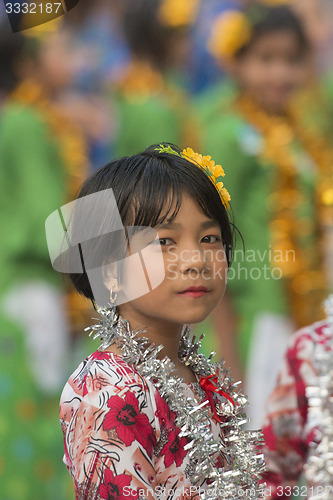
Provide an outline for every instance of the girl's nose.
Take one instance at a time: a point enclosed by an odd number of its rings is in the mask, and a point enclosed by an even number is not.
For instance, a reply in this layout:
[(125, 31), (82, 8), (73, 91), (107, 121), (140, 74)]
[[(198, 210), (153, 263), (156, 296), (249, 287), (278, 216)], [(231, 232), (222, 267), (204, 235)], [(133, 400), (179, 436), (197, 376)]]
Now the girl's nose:
[(198, 250), (192, 251), (189, 250), (181, 252), (179, 263), (179, 268), (181, 273), (185, 274), (194, 271), (199, 274), (205, 271), (210, 268), (208, 260), (206, 255), (204, 251), (196, 249)]

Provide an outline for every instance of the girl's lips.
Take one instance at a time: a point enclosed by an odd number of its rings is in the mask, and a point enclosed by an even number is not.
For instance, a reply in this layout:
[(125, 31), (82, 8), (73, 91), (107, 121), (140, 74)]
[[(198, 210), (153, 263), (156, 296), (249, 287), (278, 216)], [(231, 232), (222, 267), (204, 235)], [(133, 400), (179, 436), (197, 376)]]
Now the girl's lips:
[(181, 292), (178, 292), (179, 295), (190, 297), (201, 297), (207, 293), (208, 291), (209, 290), (205, 287), (189, 287), (189, 288)]
[(206, 287), (202, 286), (192, 286), (178, 293), (193, 292), (197, 292), (202, 291), (206, 292), (209, 290)]
[(207, 294), (207, 292), (205, 291), (200, 291), (196, 292), (192, 291), (184, 291), (186, 292), (182, 292), (178, 294), (182, 296), (193, 297), (201, 297)]

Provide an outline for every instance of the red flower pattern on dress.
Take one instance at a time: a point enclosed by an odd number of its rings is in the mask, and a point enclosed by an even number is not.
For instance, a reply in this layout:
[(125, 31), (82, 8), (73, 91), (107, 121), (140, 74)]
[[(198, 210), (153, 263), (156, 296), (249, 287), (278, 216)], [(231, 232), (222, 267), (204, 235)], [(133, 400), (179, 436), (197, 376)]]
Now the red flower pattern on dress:
[[(130, 483), (132, 479), (130, 475), (124, 474), (114, 476), (111, 470), (106, 470), (104, 476), (104, 483), (101, 484), (99, 490), (99, 494), (102, 499), (109, 500), (124, 500), (128, 499), (135, 500), (139, 497), (136, 491), (129, 488)], [(122, 490), (126, 487), (125, 491)]]
[(171, 410), (167, 403), (166, 402), (156, 390), (156, 392), (155, 397), (157, 409), (156, 414), (159, 420), (161, 425), (165, 425), (168, 421), (169, 424), (174, 424), (176, 416), (175, 412)]
[(115, 429), (120, 440), (122, 440), (128, 447), (135, 439), (148, 450), (152, 450), (153, 443), (152, 436), (152, 429), (147, 415), (140, 412), (138, 401), (132, 392), (128, 391), (124, 399), (116, 395), (111, 397), (108, 401), (108, 406), (110, 409), (105, 418), (103, 424), (104, 430)]
[(175, 462), (176, 466), (178, 467), (182, 464), (183, 460), (187, 453), (184, 447), (187, 443), (187, 438), (183, 437), (179, 439), (177, 430), (175, 427), (175, 430), (171, 430), (168, 434), (168, 442), (166, 443), (161, 451), (161, 455), (165, 455), (164, 460), (165, 467), (169, 467)]
[[(327, 324), (323, 321), (302, 329), (295, 333), (291, 339), (282, 364), (276, 385), (266, 405), (266, 414), (263, 426), (264, 442), (262, 447), (267, 467), (267, 471), (263, 473), (261, 481), (266, 483), (265, 499), (270, 500), (290, 500), (290, 492), (298, 485), (306, 460), (310, 443), (316, 435), (317, 427), (311, 428), (307, 420), (308, 412), (308, 401), (306, 395), (306, 387), (313, 384), (313, 380), (317, 373), (315, 362), (315, 350), (318, 343), (329, 345), (329, 338), (325, 332)], [(311, 485), (306, 483), (303, 487), (310, 491)]]
[[(96, 493), (91, 493), (93, 500), (138, 499), (141, 489), (153, 488), (158, 476), (162, 471), (164, 486), (176, 493), (170, 495), (170, 500), (175, 500), (178, 487), (185, 488), (182, 500), (190, 496), (191, 486), (190, 479), (185, 472), (187, 465), (185, 449), (186, 439), (180, 439), (176, 421), (176, 415), (155, 387), (147, 381), (120, 357), (109, 352), (96, 352), (86, 359), (70, 378), (63, 391), (60, 406), (60, 414), (65, 446), (65, 462), (72, 477), (77, 498), (81, 498), (83, 491), (91, 491), (91, 484), (96, 485)], [(82, 384), (78, 382), (78, 374), (82, 372), (90, 360), (87, 373)], [(89, 474), (82, 479), (81, 470), (89, 470)], [(190, 397), (196, 397), (190, 386), (188, 392)], [(128, 470), (123, 467), (126, 463), (134, 465)], [(118, 444), (113, 438), (113, 433), (119, 440)], [(119, 457), (119, 461), (115, 460), (115, 452)], [(212, 428), (218, 424), (212, 421)], [(80, 432), (72, 432), (75, 427)], [(97, 412), (96, 405), (92, 406), (91, 402), (97, 403)], [(112, 428), (112, 440), (109, 436)]]

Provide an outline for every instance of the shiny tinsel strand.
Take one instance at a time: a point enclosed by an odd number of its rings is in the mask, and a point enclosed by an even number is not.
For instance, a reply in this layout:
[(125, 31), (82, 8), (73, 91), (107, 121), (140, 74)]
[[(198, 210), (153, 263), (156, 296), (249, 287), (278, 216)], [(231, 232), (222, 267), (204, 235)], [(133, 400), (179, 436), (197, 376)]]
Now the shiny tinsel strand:
[[(265, 469), (263, 455), (257, 452), (256, 447), (263, 439), (260, 431), (245, 431), (241, 428), (247, 420), (244, 411), (248, 399), (238, 391), (238, 383), (234, 384), (229, 371), (225, 368), (223, 363), (211, 363), (212, 354), (207, 360), (199, 351), (203, 336), (196, 342), (195, 337), (191, 337), (189, 327), (184, 329), (179, 348), (179, 358), (201, 377), (216, 375), (218, 387), (231, 396), (235, 405), (221, 396), (216, 409), (219, 414), (228, 417), (222, 425), (225, 437), (225, 443), (214, 438), (209, 426), (209, 410), (206, 403), (199, 405), (194, 399), (185, 397), (181, 379), (176, 376), (174, 365), (169, 358), (158, 359), (157, 355), (164, 346), (155, 346), (145, 337), (141, 336), (144, 330), (130, 330), (129, 323), (117, 315), (115, 309), (98, 309), (102, 322), (85, 329), (90, 331), (93, 338), (101, 337), (101, 348), (105, 349), (112, 344), (120, 346), (123, 358), (128, 363), (135, 366), (141, 375), (153, 382), (155, 386), (176, 415), (176, 422), (181, 431), (181, 436), (188, 438), (187, 448), (191, 463), (191, 483), (198, 487), (209, 479), (209, 489), (198, 489), (201, 500), (232, 499), (256, 499), (264, 496), (265, 485), (259, 485), (258, 481)], [(226, 462), (225, 468), (217, 469), (215, 465), (217, 456), (222, 451)]]

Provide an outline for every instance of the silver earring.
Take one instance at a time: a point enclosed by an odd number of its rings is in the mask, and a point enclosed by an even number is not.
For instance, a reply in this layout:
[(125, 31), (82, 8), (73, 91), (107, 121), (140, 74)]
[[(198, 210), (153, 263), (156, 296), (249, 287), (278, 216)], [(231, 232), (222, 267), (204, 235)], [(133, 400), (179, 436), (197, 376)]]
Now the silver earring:
[(115, 290), (116, 285), (115, 284), (114, 282), (111, 287), (110, 296), (110, 300), (111, 304), (114, 304), (116, 300), (118, 295), (117, 290)]

